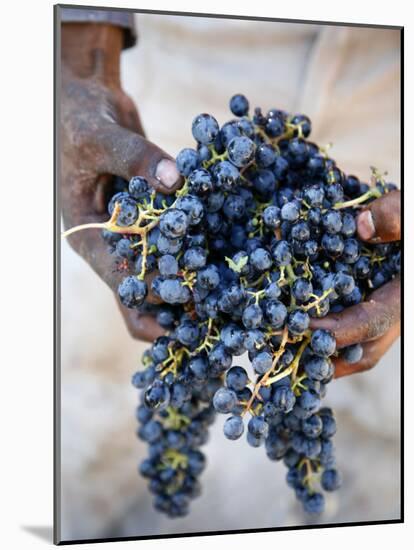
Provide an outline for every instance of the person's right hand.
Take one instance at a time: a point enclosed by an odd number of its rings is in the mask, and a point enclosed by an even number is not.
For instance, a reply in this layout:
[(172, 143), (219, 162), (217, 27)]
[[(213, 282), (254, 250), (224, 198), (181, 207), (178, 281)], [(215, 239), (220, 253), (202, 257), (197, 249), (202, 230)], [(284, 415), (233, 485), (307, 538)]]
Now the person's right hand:
[[(60, 164), (62, 211), (64, 224), (67, 229), (80, 224), (107, 220), (106, 201), (114, 175), (128, 180), (136, 174), (145, 177), (151, 186), (161, 193), (171, 194), (182, 184), (173, 159), (158, 147), (145, 139), (138, 113), (132, 101), (120, 87), (119, 67), (123, 36), (121, 29), (112, 25), (67, 23), (62, 25), (62, 64), (60, 130), (60, 142), (61, 160)], [(89, 229), (73, 234), (68, 238), (71, 245), (91, 266), (100, 277), (115, 291), (123, 277), (131, 273), (115, 271), (113, 258), (108, 254), (107, 247), (98, 229)], [(121, 305), (116, 298), (131, 335), (140, 339), (151, 341), (164, 332), (151, 316), (139, 316), (137, 310), (130, 310)]]

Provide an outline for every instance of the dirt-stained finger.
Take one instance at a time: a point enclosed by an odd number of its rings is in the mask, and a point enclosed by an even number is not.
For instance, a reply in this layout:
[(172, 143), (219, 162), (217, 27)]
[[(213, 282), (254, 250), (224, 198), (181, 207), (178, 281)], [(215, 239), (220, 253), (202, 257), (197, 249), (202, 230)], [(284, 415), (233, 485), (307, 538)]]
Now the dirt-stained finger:
[(340, 357), (334, 358), (335, 368), (335, 378), (339, 378), (345, 376), (368, 370), (374, 367), (395, 341), (400, 336), (400, 323), (397, 323), (385, 334), (377, 340), (363, 344), (363, 357), (358, 363), (350, 364)]
[(154, 318), (148, 315), (140, 315), (138, 311), (126, 308), (118, 303), (119, 307), (124, 318), (130, 335), (134, 338), (148, 342), (152, 342), (161, 335), (165, 334), (165, 330), (158, 324)]
[(374, 243), (383, 243), (397, 241), (401, 239), (401, 223), (400, 200), (400, 191), (395, 190), (375, 200), (366, 207), (357, 217), (357, 229), (359, 237), (366, 241)]
[(372, 293), (366, 301), (348, 308), (338, 314), (334, 313), (320, 319), (312, 319), (311, 324), (311, 328), (321, 328), (329, 330), (333, 332), (337, 342), (337, 347), (340, 348), (354, 344), (371, 340), (378, 338), (386, 333), (394, 325), (400, 321), (400, 278), (396, 277), (395, 279)]
[(176, 167), (174, 159), (157, 146), (150, 142), (140, 135), (117, 124), (108, 122), (100, 130), (93, 139), (95, 140), (94, 147), (97, 152), (96, 160), (98, 172), (114, 174), (128, 180), (137, 175), (145, 177), (152, 187), (161, 193), (170, 194), (176, 191), (182, 184), (182, 179)]

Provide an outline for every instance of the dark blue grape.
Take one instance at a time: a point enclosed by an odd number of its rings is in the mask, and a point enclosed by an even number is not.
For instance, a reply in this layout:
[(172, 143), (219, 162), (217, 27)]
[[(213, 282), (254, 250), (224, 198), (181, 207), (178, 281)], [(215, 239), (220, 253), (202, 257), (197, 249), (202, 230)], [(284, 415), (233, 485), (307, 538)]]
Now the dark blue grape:
[[(203, 204), (199, 198), (193, 195), (185, 195), (187, 196), (180, 197), (176, 200), (175, 205), (178, 211), (182, 211), (186, 214), (188, 218), (188, 222), (189, 226), (194, 226), (200, 223), (202, 219), (204, 212), (204, 208)], [(168, 210), (173, 212), (173, 209)]]
[(227, 146), (227, 150), (229, 159), (235, 166), (239, 167), (243, 167), (248, 165), (253, 160), (255, 152), (255, 145), (253, 141), (249, 138), (245, 136), (238, 137), (234, 137)]
[(229, 195), (225, 200), (223, 208), (224, 213), (229, 220), (239, 220), (245, 215), (246, 211), (246, 206), (245, 201), (242, 196), (238, 195)]
[(220, 388), (215, 394), (213, 400), (213, 405), (216, 411), (223, 414), (230, 413), (237, 403), (237, 396), (234, 391), (227, 388)]
[(235, 188), (239, 181), (240, 175), (238, 168), (228, 161), (222, 161), (214, 165), (213, 170), (213, 177), (215, 184), (218, 189), (226, 191), (230, 191)]
[(349, 346), (341, 350), (341, 355), (344, 359), (346, 361), (351, 364), (357, 363), (358, 362), (362, 359), (363, 355), (363, 347), (359, 344), (355, 344), (350, 346)]
[(322, 246), (328, 254), (329, 256), (336, 257), (340, 256), (342, 254), (344, 247), (344, 241), (339, 235), (335, 234), (324, 234), (321, 242)]
[(169, 277), (176, 276), (178, 272), (178, 263), (175, 257), (167, 254), (168, 255), (161, 256), (158, 261), (158, 268), (161, 276), (165, 277)]
[(206, 145), (212, 143), (215, 139), (219, 132), (219, 126), (215, 118), (208, 114), (200, 114), (193, 120), (192, 125), (192, 133), (194, 138), (200, 143)]
[(306, 312), (298, 309), (291, 312), (288, 317), (287, 321), (287, 325), (290, 333), (294, 335), (300, 335), (304, 333), (308, 329), (310, 321), (309, 316)]
[(176, 209), (169, 209), (161, 215), (159, 224), (160, 230), (164, 236), (170, 239), (175, 239), (184, 236), (187, 230), (189, 225), (189, 221), (188, 217), (184, 211)]
[(270, 323), (271, 327), (276, 329), (281, 328), (284, 324), (286, 320), (288, 312), (286, 306), (282, 302), (275, 300), (269, 300), (265, 306), (265, 310), (266, 320)]
[(326, 470), (322, 473), (321, 480), (321, 485), (324, 490), (330, 492), (339, 489), (342, 483), (342, 479), (337, 469), (330, 469)]
[(239, 416), (230, 416), (225, 422), (223, 428), (224, 434), (226, 438), (231, 440), (235, 440), (239, 439), (242, 435), (244, 431), (244, 424), (242, 418)]
[(199, 168), (192, 171), (189, 175), (187, 180), (190, 192), (199, 195), (203, 195), (208, 193), (213, 190), (213, 184), (212, 177), (209, 171), (202, 168)]
[(120, 257), (123, 258), (131, 260), (135, 257), (135, 252), (134, 248), (131, 248), (132, 243), (133, 244), (129, 238), (123, 237), (116, 243), (115, 250), (115, 254)]
[(336, 341), (334, 335), (329, 331), (325, 329), (317, 329), (312, 333), (311, 340), (311, 347), (314, 353), (321, 357), (329, 357), (335, 353), (336, 349)]
[(166, 384), (159, 380), (155, 380), (152, 385), (148, 387), (145, 393), (144, 398), (145, 405), (150, 409), (165, 409), (169, 405), (170, 399), (170, 392)]
[(186, 177), (198, 167), (200, 162), (199, 153), (193, 149), (185, 148), (179, 152), (176, 158), (176, 165), (178, 170), (180, 174)]
[(268, 424), (262, 416), (253, 416), (248, 423), (248, 432), (256, 438), (262, 438), (260, 437), (266, 438), (268, 434), (269, 428)]
[(290, 264), (292, 259), (292, 253), (291, 249), (289, 245), (286, 241), (282, 240), (275, 244), (275, 245), (272, 249), (272, 255), (275, 262), (277, 266), (285, 266)]
[(334, 276), (333, 281), (333, 287), (338, 296), (345, 296), (351, 294), (355, 287), (355, 281), (353, 277), (348, 274), (343, 272), (339, 272)]
[(281, 216), (280, 209), (276, 206), (268, 206), (263, 212), (263, 221), (266, 226), (270, 228), (275, 229), (279, 227), (281, 222)]
[(243, 367), (237, 366), (233, 366), (227, 371), (226, 376), (226, 384), (229, 389), (236, 391), (240, 391), (247, 385), (248, 381), (248, 376), (246, 371)]
[(331, 366), (329, 360), (324, 357), (313, 356), (306, 360), (304, 368), (306, 373), (310, 379), (319, 381), (323, 380), (328, 377), (331, 371)]
[(281, 117), (275, 116), (274, 117), (268, 118), (267, 122), (265, 124), (265, 131), (268, 136), (273, 137), (277, 137), (284, 133), (284, 122)]
[(188, 287), (183, 286), (182, 282), (178, 279), (167, 279), (167, 280), (160, 282), (159, 293), (162, 300), (170, 304), (180, 304), (188, 302), (190, 298), (190, 293)]
[(324, 510), (325, 503), (323, 495), (320, 493), (314, 493), (306, 496), (303, 502), (303, 506), (306, 513), (313, 515), (320, 515)]
[(249, 103), (247, 99), (244, 95), (240, 94), (235, 94), (230, 100), (230, 109), (232, 113), (236, 116), (241, 117), (247, 115), (249, 108)]
[(143, 177), (139, 176), (135, 176), (129, 181), (128, 190), (129, 194), (135, 199), (139, 199), (146, 193), (150, 190), (149, 182)]
[(310, 297), (313, 292), (313, 287), (311, 282), (304, 278), (299, 278), (294, 281), (292, 288), (292, 293), (295, 299), (301, 302), (306, 302)]
[(288, 202), (282, 206), (281, 211), (281, 216), (282, 220), (288, 221), (290, 222), (294, 222), (298, 220), (300, 215), (300, 209), (298, 205), (295, 201), (291, 201), (293, 202)]
[(291, 235), (293, 239), (300, 241), (307, 241), (310, 237), (310, 229), (308, 225), (305, 221), (299, 221), (292, 226), (291, 231)]
[(268, 270), (272, 264), (272, 258), (270, 254), (266, 249), (260, 248), (256, 248), (250, 255), (250, 263), (256, 270), (260, 272)]
[(317, 415), (313, 415), (308, 418), (302, 421), (302, 430), (304, 434), (307, 438), (314, 439), (318, 438), (321, 434), (323, 425), (321, 418)]
[(289, 386), (283, 385), (275, 388), (272, 400), (277, 410), (286, 414), (290, 412), (293, 408), (295, 404), (296, 400), (295, 395)]
[(271, 166), (275, 162), (276, 158), (276, 154), (275, 150), (271, 144), (264, 143), (257, 147), (256, 152), (256, 161), (258, 166), (262, 168), (267, 168)]
[(262, 323), (263, 319), (263, 314), (261, 308), (257, 305), (253, 304), (246, 307), (243, 313), (242, 317), (243, 323), (246, 329), (256, 329), (260, 327)]
[(359, 259), (360, 255), (360, 246), (357, 240), (352, 238), (344, 240), (344, 245), (342, 253), (342, 259), (345, 263), (349, 264), (353, 264)]
[(141, 305), (144, 301), (146, 297), (148, 292), (146, 283), (132, 276), (130, 276), (123, 279), (118, 288), (118, 295), (120, 300), (123, 305), (129, 308), (135, 308)]
[(208, 290), (212, 290), (218, 286), (220, 282), (220, 275), (218, 270), (215, 265), (212, 264), (205, 267), (198, 271), (197, 282), (201, 288)]
[(272, 368), (272, 355), (266, 351), (263, 351), (256, 355), (253, 360), (252, 363), (253, 368), (257, 374), (262, 375)]
[(128, 196), (120, 199), (117, 203), (120, 210), (118, 215), (116, 219), (116, 225), (123, 227), (128, 227), (134, 224), (137, 220), (139, 214), (136, 201)]
[(195, 271), (205, 267), (207, 259), (207, 253), (205, 249), (198, 247), (188, 248), (184, 254), (183, 258), (183, 262), (186, 269), (193, 271)]
[(319, 409), (320, 405), (320, 399), (318, 395), (314, 392), (306, 390), (302, 392), (298, 399), (298, 404), (304, 411), (310, 415), (314, 413)]
[(322, 217), (322, 224), (327, 233), (334, 234), (339, 233), (342, 228), (342, 219), (341, 215), (338, 211), (332, 210), (328, 210)]

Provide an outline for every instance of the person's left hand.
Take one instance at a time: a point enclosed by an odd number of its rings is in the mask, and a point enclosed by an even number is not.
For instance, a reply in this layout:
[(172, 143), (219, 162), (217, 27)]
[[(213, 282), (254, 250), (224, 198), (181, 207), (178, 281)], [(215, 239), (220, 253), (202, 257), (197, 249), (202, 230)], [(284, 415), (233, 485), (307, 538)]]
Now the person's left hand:
[[(400, 276), (370, 294), (366, 301), (346, 309), (342, 312), (337, 314), (330, 314), (324, 318), (311, 320), (311, 328), (322, 328), (332, 331), (336, 339), (338, 349), (360, 343), (364, 349), (362, 359), (354, 364), (350, 364), (340, 357), (334, 358), (335, 368), (335, 376), (340, 377), (367, 370), (375, 366), (380, 359), (400, 335), (400, 303), (401, 299), (400, 282)], [(365, 241), (373, 243), (384, 243), (400, 240), (400, 191), (393, 191), (374, 201), (357, 216), (357, 229), (359, 238)]]

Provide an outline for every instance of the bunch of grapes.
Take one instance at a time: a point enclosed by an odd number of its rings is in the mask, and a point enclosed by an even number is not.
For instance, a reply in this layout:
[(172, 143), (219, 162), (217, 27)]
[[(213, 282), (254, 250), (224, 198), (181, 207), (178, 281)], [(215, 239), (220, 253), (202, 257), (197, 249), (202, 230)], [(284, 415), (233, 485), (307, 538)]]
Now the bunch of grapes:
[[(213, 115), (201, 114), (191, 124), (197, 147), (183, 149), (175, 160), (185, 184), (174, 196), (166, 196), (152, 190), (145, 179), (137, 175), (128, 182), (119, 179), (117, 192), (108, 203), (110, 220), (104, 224), (103, 236), (117, 261), (125, 262), (137, 272), (123, 279), (118, 291), (121, 304), (152, 314), (166, 331), (143, 355), (143, 368), (133, 376), (133, 385), (140, 390), (140, 403), (137, 409), (138, 437), (148, 443), (149, 453), (139, 470), (148, 480), (156, 508), (174, 518), (188, 513), (190, 500), (201, 492), (198, 478), (206, 462), (200, 447), (208, 440), (208, 428), (217, 413), (225, 415), (224, 436), (233, 441), (245, 436), (249, 445), (264, 448), (269, 460), (283, 461), (287, 468), (286, 478), (307, 513), (320, 514), (324, 507), (323, 491), (334, 491), (341, 485), (332, 440), (337, 428), (332, 410), (320, 404), (334, 375), (333, 356), (338, 355), (335, 339), (328, 330), (311, 330), (310, 321), (361, 302), (369, 292), (393, 278), (400, 269), (400, 244), (372, 245), (360, 242), (356, 235), (356, 208), (396, 188), (374, 169), (371, 186), (343, 173), (323, 148), (308, 140), (312, 126), (308, 117), (273, 109), (265, 114), (257, 107), (249, 117), (249, 103), (243, 95), (234, 95), (229, 102), (234, 118), (220, 127)], [(349, 363), (361, 360), (363, 349), (358, 344), (341, 351)], [(254, 375), (232, 362), (247, 352)], [(146, 303), (148, 292), (159, 301), (158, 305)]]

